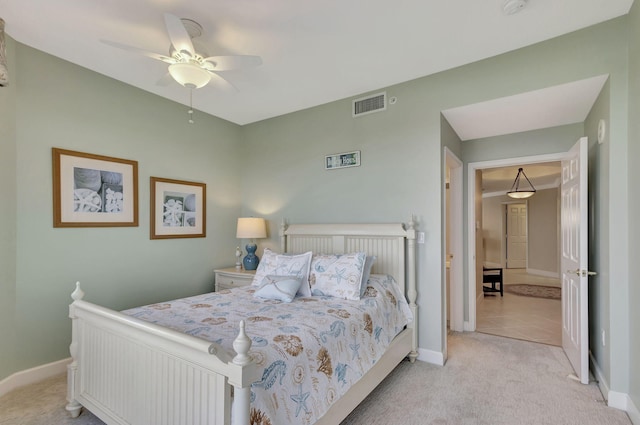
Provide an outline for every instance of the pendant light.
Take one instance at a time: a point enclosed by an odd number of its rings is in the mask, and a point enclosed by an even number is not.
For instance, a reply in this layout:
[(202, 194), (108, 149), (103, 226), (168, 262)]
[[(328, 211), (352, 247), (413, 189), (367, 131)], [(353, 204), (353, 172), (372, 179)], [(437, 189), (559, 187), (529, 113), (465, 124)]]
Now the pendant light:
[[(524, 172), (523, 168), (519, 168), (518, 173), (515, 179), (510, 191), (507, 192), (507, 195), (512, 198), (519, 199), (525, 199), (530, 197), (535, 194), (536, 190)], [(520, 188), (520, 184), (521, 174), (525, 178), (530, 188)]]

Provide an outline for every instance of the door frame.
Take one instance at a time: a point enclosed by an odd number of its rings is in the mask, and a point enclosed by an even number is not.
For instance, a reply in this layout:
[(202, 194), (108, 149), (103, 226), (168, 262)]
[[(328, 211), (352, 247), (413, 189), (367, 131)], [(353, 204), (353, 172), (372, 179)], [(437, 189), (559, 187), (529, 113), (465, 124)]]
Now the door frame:
[(475, 210), (475, 186), (476, 182), (475, 175), (476, 171), (490, 168), (494, 168), (550, 162), (557, 162), (567, 158), (568, 152), (559, 152), (559, 153), (535, 155), (529, 156), (474, 162), (468, 164), (467, 173), (467, 265), (467, 281), (468, 301), (466, 306), (465, 306), (463, 293), (458, 295), (457, 304), (467, 308), (468, 314), (468, 320), (464, 322), (464, 331), (476, 331), (476, 307), (478, 295), (476, 289), (476, 266), (475, 249), (476, 245), (475, 226), (476, 219)]
[[(460, 332), (464, 330), (464, 306), (462, 300), (464, 296), (463, 271), (463, 259), (464, 251), (463, 230), (464, 226), (463, 215), (463, 162), (448, 148), (444, 146), (444, 171), (449, 170), (450, 215), (446, 215), (446, 206), (443, 213), (443, 241), (442, 260), (443, 268), (442, 272), (443, 280), (443, 294), (446, 294), (446, 257), (448, 251), (453, 255), (449, 271), (451, 300), (443, 299), (443, 334), (445, 338), (443, 347), (447, 347), (446, 337), (447, 331), (446, 326), (447, 310), (450, 306), (450, 330)], [(446, 247), (446, 232), (447, 222), (450, 227), (450, 247)], [(446, 187), (443, 187), (443, 200), (446, 195)]]

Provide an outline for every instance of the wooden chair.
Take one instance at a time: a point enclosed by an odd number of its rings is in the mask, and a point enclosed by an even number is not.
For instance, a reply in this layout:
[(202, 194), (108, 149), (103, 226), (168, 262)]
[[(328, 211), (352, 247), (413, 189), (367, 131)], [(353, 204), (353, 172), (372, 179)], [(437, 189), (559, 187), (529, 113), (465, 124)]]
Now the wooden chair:
[(488, 293), (492, 294), (498, 292), (503, 296), (503, 268), (488, 268), (483, 266), (483, 294), (486, 295)]

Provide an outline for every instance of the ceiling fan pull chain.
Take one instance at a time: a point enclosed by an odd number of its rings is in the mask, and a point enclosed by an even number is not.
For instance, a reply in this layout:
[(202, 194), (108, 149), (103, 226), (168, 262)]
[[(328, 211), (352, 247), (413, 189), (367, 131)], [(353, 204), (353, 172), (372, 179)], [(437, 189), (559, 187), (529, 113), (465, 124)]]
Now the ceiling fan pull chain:
[(193, 88), (190, 88), (190, 100), (188, 114), (189, 117), (188, 121), (190, 124), (194, 124), (193, 115), (194, 112), (192, 106), (192, 102)]

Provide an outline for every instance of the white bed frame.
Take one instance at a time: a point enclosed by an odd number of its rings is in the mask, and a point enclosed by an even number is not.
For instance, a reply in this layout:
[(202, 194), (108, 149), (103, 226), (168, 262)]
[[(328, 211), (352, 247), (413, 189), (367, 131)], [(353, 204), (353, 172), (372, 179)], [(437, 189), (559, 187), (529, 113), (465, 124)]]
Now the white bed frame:
[[(70, 351), (73, 360), (68, 367), (67, 411), (76, 418), (84, 406), (107, 424), (186, 425), (229, 425), (233, 416), (233, 425), (249, 425), (251, 383), (258, 379), (256, 367), (248, 354), (252, 341), (245, 335), (244, 322), (239, 323), (239, 333), (233, 345), (237, 354), (232, 359), (216, 344), (137, 319), (82, 300), (84, 295), (78, 282), (72, 296), (73, 301), (69, 308), (69, 316), (72, 320), (72, 340)], [(338, 224), (282, 225), (281, 234), (283, 252), (297, 253), (311, 250), (316, 253), (340, 253), (364, 251), (377, 257), (371, 273), (392, 274), (404, 291), (414, 316), (413, 323), (397, 336), (383, 356), (316, 424), (336, 424), (342, 421), (407, 355), (412, 362), (417, 358), (417, 292), (415, 276), (415, 225), (411, 220), (405, 227), (401, 224)]]

